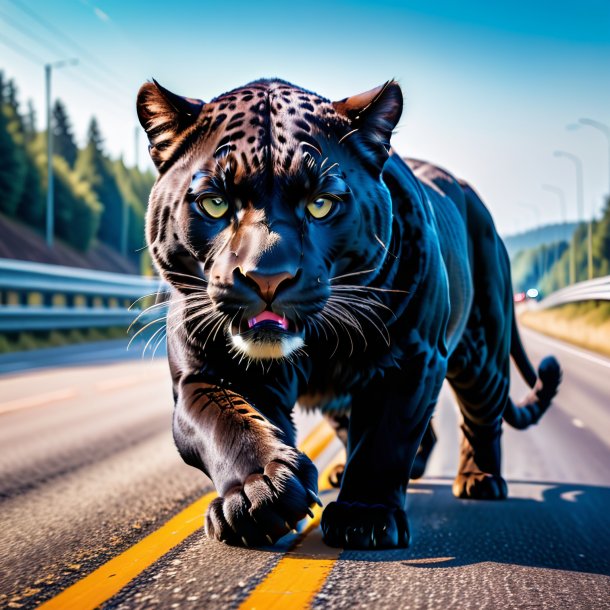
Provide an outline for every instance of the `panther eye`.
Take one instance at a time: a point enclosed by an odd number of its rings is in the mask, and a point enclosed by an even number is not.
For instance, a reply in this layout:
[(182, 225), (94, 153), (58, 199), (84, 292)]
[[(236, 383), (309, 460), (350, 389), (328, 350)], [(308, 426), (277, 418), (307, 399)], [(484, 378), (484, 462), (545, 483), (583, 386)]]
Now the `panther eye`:
[(209, 216), (215, 219), (218, 219), (225, 215), (229, 207), (229, 205), (227, 201), (221, 197), (206, 197), (201, 199), (197, 202), (200, 209), (206, 213)]
[(317, 219), (321, 219), (327, 216), (331, 211), (333, 209), (334, 203), (331, 199), (325, 198), (318, 198), (311, 202), (307, 205), (307, 209), (309, 213), (313, 218)]

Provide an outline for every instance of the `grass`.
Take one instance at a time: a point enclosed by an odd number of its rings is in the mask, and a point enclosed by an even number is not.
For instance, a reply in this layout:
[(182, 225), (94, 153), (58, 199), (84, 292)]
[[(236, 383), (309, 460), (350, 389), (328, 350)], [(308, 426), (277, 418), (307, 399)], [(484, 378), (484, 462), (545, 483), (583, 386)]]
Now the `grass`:
[(610, 302), (584, 302), (543, 310), (529, 310), (522, 313), (519, 317), (519, 321), (525, 326), (537, 331), (605, 355), (610, 356)]
[(114, 339), (127, 338), (127, 330), (123, 327), (112, 327), (108, 328), (100, 328), (43, 331), (37, 332), (25, 332), (5, 334), (0, 334), (0, 354), (17, 352), (52, 347)]

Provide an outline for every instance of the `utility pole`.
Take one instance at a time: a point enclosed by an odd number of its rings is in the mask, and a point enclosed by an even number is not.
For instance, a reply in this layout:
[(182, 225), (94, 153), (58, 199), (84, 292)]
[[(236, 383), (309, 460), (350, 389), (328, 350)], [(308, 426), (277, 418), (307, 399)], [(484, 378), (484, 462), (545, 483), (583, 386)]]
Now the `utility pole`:
[(78, 59), (69, 59), (46, 64), (45, 69), (46, 107), (47, 123), (47, 195), (46, 218), (46, 242), (49, 247), (53, 248), (54, 230), (54, 187), (53, 162), (52, 112), (51, 93), (52, 70), (67, 66), (78, 64)]

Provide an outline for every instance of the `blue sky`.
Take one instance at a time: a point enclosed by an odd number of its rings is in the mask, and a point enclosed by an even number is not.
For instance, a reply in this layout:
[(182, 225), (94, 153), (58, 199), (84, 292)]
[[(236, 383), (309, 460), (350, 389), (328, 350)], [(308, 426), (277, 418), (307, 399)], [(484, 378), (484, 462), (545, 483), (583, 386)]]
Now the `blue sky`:
[[(435, 161), (472, 183), (490, 207), (501, 233), (511, 233), (541, 222), (560, 221), (561, 215), (555, 196), (541, 189), (543, 182), (564, 188), (568, 201), (568, 218), (576, 217), (574, 169), (568, 161), (552, 157), (556, 148), (579, 154), (585, 166), (585, 211), (600, 210), (603, 194), (609, 190), (608, 149), (603, 135), (589, 127), (569, 131), (565, 126), (587, 116), (610, 125), (610, 3), (606, 0), (505, 2), (399, 1), (321, 3), (313, 0), (294, 6), (278, 2), (231, 2), (80, 0), (0, 0), (0, 67), (18, 82), (22, 100), (32, 98), (43, 120), (44, 86), (42, 63), (77, 56), (80, 65), (55, 71), (53, 91), (66, 102), (80, 140), (93, 113), (100, 121), (108, 150), (133, 163), (136, 119), (133, 100), (140, 84), (152, 76), (177, 93), (206, 99), (260, 76), (279, 76), (336, 100), (371, 88), (394, 76), (402, 84), (407, 104), (393, 144), (400, 153)], [(138, 150), (141, 164), (145, 166), (146, 144), (141, 133)]]

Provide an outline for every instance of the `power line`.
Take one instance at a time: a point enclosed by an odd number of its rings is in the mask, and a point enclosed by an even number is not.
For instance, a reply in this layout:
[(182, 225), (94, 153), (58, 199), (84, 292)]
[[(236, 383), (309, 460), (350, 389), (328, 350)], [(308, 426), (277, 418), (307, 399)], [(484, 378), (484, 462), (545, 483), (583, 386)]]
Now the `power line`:
[(15, 42), (7, 38), (2, 34), (0, 34), (0, 42), (22, 56), (31, 61), (37, 64), (41, 65), (45, 64), (44, 60)]
[[(0, 16), (12, 27), (16, 29), (38, 44), (39, 47), (49, 50), (60, 55), (65, 54), (62, 50), (52, 43), (35, 35), (17, 22), (0, 11)], [(113, 103), (124, 103), (125, 99), (123, 92), (116, 88), (112, 91), (101, 87), (99, 83), (91, 77), (86, 74), (80, 73), (80, 79), (85, 81), (85, 84), (91, 89), (95, 90), (100, 95)], [(78, 83), (77, 77), (69, 72), (67, 76)], [(25, 48), (21, 47), (22, 51), (36, 57)], [(40, 63), (46, 63), (42, 59), (38, 58)]]
[(47, 47), (51, 49), (60, 56), (64, 55), (64, 51), (56, 45), (37, 36), (36, 36), (25, 27), (8, 15), (2, 11), (0, 11), (0, 17), (7, 22), (10, 27), (19, 31), (23, 34), (36, 42), (41, 47)]
[(121, 79), (115, 72), (110, 69), (87, 50), (77, 43), (72, 39), (25, 4), (20, 0), (10, 0), (14, 5), (36, 22), (57, 37), (64, 41), (64, 45), (67, 44), (77, 51), (81, 56), (86, 58), (100, 71), (104, 72), (108, 76), (102, 76), (105, 78), (111, 77), (112, 86), (116, 86), (115, 81)]

